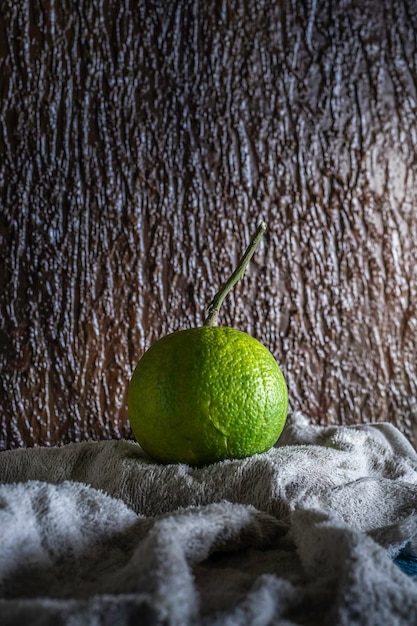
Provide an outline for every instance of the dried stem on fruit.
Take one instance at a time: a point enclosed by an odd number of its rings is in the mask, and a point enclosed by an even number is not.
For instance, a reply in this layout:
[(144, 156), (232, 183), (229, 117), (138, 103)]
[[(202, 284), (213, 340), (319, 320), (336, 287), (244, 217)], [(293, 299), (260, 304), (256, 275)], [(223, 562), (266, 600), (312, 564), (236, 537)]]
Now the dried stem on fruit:
[(220, 308), (225, 298), (237, 282), (243, 277), (247, 267), (264, 233), (266, 229), (266, 223), (262, 221), (259, 225), (251, 241), (238, 265), (236, 269), (219, 291), (214, 297), (207, 309), (206, 314), (206, 318), (204, 322), (204, 326), (217, 326), (218, 322), (218, 317)]

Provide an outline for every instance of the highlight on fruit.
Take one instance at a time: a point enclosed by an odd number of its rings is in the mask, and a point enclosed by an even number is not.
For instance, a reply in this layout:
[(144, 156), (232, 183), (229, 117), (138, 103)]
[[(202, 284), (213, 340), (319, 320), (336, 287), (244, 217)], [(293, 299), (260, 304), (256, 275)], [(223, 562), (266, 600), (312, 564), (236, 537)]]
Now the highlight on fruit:
[(137, 364), (128, 386), (128, 411), (133, 434), (145, 453), (155, 461), (163, 463), (184, 463), (197, 466), (232, 459), (239, 459), (266, 452), (276, 443), (284, 428), (288, 409), (288, 392), (286, 382), (278, 363), (270, 351), (257, 339), (238, 329), (218, 325), (220, 307), (230, 291), (242, 277), (266, 229), (266, 224), (261, 222), (236, 269), (212, 300), (207, 310), (203, 326), (170, 333), (157, 341), (146, 351)]

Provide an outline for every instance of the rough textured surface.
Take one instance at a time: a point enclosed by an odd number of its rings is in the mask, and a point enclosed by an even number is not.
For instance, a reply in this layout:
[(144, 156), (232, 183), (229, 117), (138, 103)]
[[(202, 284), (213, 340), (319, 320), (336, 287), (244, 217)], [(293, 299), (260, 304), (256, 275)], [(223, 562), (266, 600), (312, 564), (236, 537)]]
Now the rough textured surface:
[(292, 409), (300, 409), (313, 421), (332, 423), (390, 420), (413, 440), (417, 437), (416, 343), (417, 225), (416, 199), (417, 86), (417, 5), (411, 0), (244, 2), (85, 0), (78, 3), (5, 0), (0, 2), (0, 316), (0, 444), (1, 448), (129, 436), (126, 402), (127, 382), (137, 359), (153, 341), (168, 331), (201, 323), (207, 302), (230, 271), (261, 215), (270, 228), (245, 278), (224, 305), (221, 322), (248, 331), (264, 342), (278, 359), (288, 382)]

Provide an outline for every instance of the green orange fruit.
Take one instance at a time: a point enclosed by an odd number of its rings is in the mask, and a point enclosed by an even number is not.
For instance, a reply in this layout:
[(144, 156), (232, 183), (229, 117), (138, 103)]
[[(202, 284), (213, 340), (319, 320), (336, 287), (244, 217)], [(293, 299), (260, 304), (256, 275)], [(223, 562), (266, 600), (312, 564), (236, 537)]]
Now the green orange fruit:
[(285, 379), (274, 357), (266, 347), (248, 334), (228, 327), (204, 326), (171, 333), (154, 343), (138, 362), (128, 387), (128, 406), (130, 422), (135, 437), (145, 452), (158, 461), (166, 463), (185, 463), (199, 465), (231, 458), (241, 458), (266, 451), (275, 444), (284, 427), (288, 406), (288, 394)]

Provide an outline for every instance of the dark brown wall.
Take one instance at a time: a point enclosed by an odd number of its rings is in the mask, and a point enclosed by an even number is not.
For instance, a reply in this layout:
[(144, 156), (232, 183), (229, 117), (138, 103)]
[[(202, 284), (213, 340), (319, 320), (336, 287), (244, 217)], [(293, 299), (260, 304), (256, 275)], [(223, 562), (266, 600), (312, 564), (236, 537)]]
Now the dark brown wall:
[(261, 217), (270, 227), (246, 276), (222, 308), (221, 323), (238, 327), (260, 338), (278, 358), (289, 384), (291, 410), (302, 410), (311, 420), (330, 423), (390, 420), (412, 438), (417, 434), (416, 361), (417, 109), (417, 4), (414, 0), (308, 1), (204, 1), (85, 0), (79, 1), (3, 0), (0, 4), (0, 141), (1, 235), (0, 442), (1, 448), (129, 436), (125, 390), (135, 362), (151, 343), (166, 332), (201, 323), (206, 305), (231, 270)]

